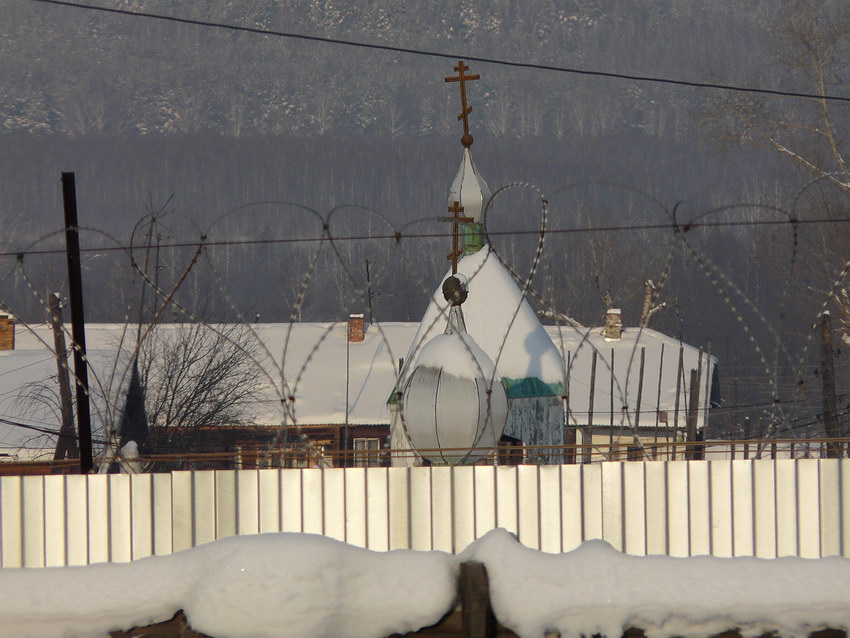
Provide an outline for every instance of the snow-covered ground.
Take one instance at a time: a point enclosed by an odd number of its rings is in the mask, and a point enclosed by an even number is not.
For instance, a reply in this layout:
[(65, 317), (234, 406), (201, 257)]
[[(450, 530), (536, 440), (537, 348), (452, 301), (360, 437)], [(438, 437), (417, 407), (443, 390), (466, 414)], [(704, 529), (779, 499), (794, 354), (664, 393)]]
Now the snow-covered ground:
[(105, 636), (110, 631), (167, 620), (182, 608), (193, 628), (219, 638), (339, 638), (378, 638), (435, 624), (455, 603), (455, 576), (460, 562), (477, 559), (487, 565), (494, 609), (499, 621), (525, 638), (540, 638), (546, 630), (557, 630), (565, 637), (597, 634), (620, 636), (624, 628), (637, 625), (654, 637), (711, 635), (734, 627), (751, 636), (774, 629), (784, 636), (801, 636), (821, 627), (850, 628), (850, 559), (796, 559), (631, 557), (621, 554), (602, 541), (590, 541), (568, 554), (546, 554), (523, 547), (505, 530), (493, 530), (456, 557), (442, 552), (372, 552), (320, 536), (288, 533), (233, 537), (170, 556), (145, 558), (134, 563), (0, 571), (0, 636), (55, 638)]

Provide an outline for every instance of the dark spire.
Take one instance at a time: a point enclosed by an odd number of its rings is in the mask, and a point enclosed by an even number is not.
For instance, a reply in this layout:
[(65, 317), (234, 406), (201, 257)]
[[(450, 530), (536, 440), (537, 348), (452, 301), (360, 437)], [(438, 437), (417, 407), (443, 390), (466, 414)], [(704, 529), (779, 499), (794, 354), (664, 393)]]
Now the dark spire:
[(152, 451), (149, 436), (149, 429), (145, 406), (145, 397), (138, 369), (137, 362), (134, 358), (132, 369), (130, 383), (128, 388), (124, 410), (122, 414), (118, 429), (120, 437), (119, 446), (123, 448), (129, 441), (134, 441), (140, 454), (148, 454)]

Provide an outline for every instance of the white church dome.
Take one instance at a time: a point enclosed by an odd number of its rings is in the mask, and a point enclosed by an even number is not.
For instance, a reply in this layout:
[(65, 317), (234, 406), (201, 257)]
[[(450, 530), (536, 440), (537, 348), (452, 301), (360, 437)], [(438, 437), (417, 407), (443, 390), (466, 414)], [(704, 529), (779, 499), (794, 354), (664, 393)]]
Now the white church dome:
[(449, 313), (461, 319), (451, 318), (446, 333), (435, 336), (421, 349), (404, 388), (402, 403), (402, 412), (404, 425), (411, 442), (421, 456), (436, 464), (456, 465), (473, 463), (491, 452), (498, 442), (504, 429), (508, 412), (507, 397), (491, 359), (463, 329), (463, 320), (458, 307), (452, 307)]

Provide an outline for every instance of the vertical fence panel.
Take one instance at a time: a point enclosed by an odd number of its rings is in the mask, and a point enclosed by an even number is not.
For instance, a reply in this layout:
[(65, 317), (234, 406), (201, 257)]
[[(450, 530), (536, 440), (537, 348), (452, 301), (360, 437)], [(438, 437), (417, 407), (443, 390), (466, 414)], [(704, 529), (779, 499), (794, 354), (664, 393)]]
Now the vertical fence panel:
[(582, 540), (582, 513), (583, 509), (582, 496), (581, 465), (564, 465), (561, 470), (561, 497), (562, 519), (562, 551), (570, 551), (579, 546)]
[(281, 532), (281, 512), (280, 507), (281, 503), (280, 490), (281, 479), (280, 477), (281, 471), (277, 469), (265, 469), (258, 472), (258, 524), (260, 533)]
[(302, 470), (296, 469), (282, 469), (279, 476), (280, 488), (281, 532), (304, 532), (303, 509), (304, 487), (302, 481)]
[(324, 535), (338, 540), (345, 541), (346, 528), (345, 491), (346, 470), (341, 468), (323, 470), (323, 480), (322, 503), (324, 515)]
[(428, 469), (431, 475), (431, 506), (433, 549), (449, 552), (454, 551), (453, 526), (453, 504), (452, 483), (453, 479), (451, 467), (432, 467)]
[(153, 521), (152, 527), (153, 531), (153, 551), (155, 555), (164, 555), (172, 553), (173, 549), (173, 474), (155, 474), (152, 481), (153, 503), (152, 511)]
[(645, 478), (646, 494), (645, 498), (646, 516), (646, 535), (647, 555), (667, 554), (668, 539), (666, 479), (666, 462), (662, 461), (645, 462)]
[(643, 555), (647, 554), (646, 543), (646, 513), (644, 471), (645, 464), (641, 462), (623, 464), (624, 539), (624, 552), (633, 555)]
[(711, 551), (710, 477), (708, 464), (704, 461), (687, 461), (688, 475), (689, 531), (689, 555), (709, 555)]
[[(217, 471), (196, 471), (192, 473), (193, 477), (192, 487), (193, 499), (193, 546), (204, 544), (215, 540), (218, 532), (216, 487), (217, 481)], [(230, 524), (233, 518), (231, 511), (224, 512), (224, 520), (220, 530), (225, 534), (231, 530)], [(223, 489), (227, 489), (227, 484), (232, 482), (232, 470), (230, 470), (231, 476), (222, 477)], [(232, 508), (232, 501), (229, 506)]]
[(238, 500), (237, 489), (237, 472), (233, 470), (216, 470), (214, 474), (214, 519), (215, 539), (230, 537), (238, 534), (237, 513), (237, 504)]
[(260, 525), (259, 474), (259, 470), (241, 470), (235, 473), (236, 481), (236, 533), (240, 535), (259, 533)]
[(324, 470), (320, 469), (299, 469), (301, 477), (300, 509), (302, 526), (300, 531), (308, 533), (325, 534), (324, 513), (324, 489), (323, 484)]
[(601, 464), (602, 478), (602, 537), (619, 551), (623, 551), (623, 505), (622, 462), (605, 462)]
[(538, 466), (532, 465), (521, 465), (516, 467), (517, 473), (517, 486), (519, 538), (520, 542), (526, 546), (535, 549), (540, 549), (538, 473)]
[(547, 552), (558, 553), (562, 551), (562, 535), (561, 524), (564, 518), (562, 510), (561, 495), (561, 466), (557, 465), (539, 466), (540, 538), (540, 550)]
[(109, 515), (110, 562), (128, 562), (132, 560), (132, 529), (130, 499), (130, 477), (126, 474), (109, 475)]
[(845, 536), (850, 525), (850, 471), (844, 470), (850, 460), (814, 460), (606, 463), (597, 465), (276, 470), (174, 472), (170, 474), (2, 477), (0, 483), (0, 558), (3, 567), (117, 562), (174, 552), (230, 534), (284, 530), (314, 532), (380, 550), (408, 547), (458, 552), (496, 525), (509, 529), (527, 546), (549, 552), (570, 551), (583, 539), (602, 538), (629, 554), (801, 556), (808, 557), (848, 554)]
[(420, 550), (429, 550), (433, 548), (433, 541), (432, 537), (433, 527), (431, 496), (431, 468), (419, 467), (406, 469), (410, 474), (410, 516), (409, 521), (410, 527), (411, 549)]
[(25, 476), (22, 480), (23, 524), (23, 554), (24, 560), (23, 567), (40, 567), (45, 565), (44, 546), (44, 482), (42, 476)]
[(367, 547), (366, 480), (366, 468), (352, 468), (345, 471), (344, 477), (345, 495), (345, 523), (345, 542), (361, 547)]
[(754, 513), (754, 555), (763, 558), (776, 558), (776, 490), (775, 463), (771, 460), (767, 460), (753, 465)]
[(841, 482), (841, 521), (842, 555), (846, 557), (850, 557), (850, 459), (841, 459), (839, 467)]
[(796, 556), (798, 551), (797, 516), (797, 461), (790, 459), (784, 459), (775, 461), (776, 485), (776, 520), (777, 556)]
[(388, 468), (388, 491), (389, 539), (390, 549), (407, 549), (412, 547), (411, 532), (411, 505), (413, 498), (410, 490), (412, 470), (402, 467)]
[(818, 481), (819, 477), (819, 461), (815, 459), (799, 459), (797, 463), (797, 477), (798, 549), (800, 556), (806, 558), (816, 558), (820, 556), (820, 505)]
[(178, 552), (192, 547), (194, 543), (193, 518), (194, 509), (193, 492), (193, 473), (186, 471), (172, 472), (172, 535), (173, 551)]
[(491, 466), (476, 466), (473, 468), (475, 477), (475, 531), (476, 537), (480, 537), (496, 527), (496, 485), (495, 468)]
[(728, 557), (733, 556), (733, 530), (731, 462), (726, 460), (709, 461), (711, 500), (710, 510), (711, 522), (711, 552), (713, 556)]
[(366, 527), (365, 546), (372, 550), (383, 551), (390, 549), (389, 498), (389, 472), (387, 468), (367, 468), (365, 472), (365, 521)]
[(88, 548), (88, 528), (87, 524), (88, 514), (87, 479), (86, 475), (67, 475), (65, 482), (66, 515), (67, 553), (67, 565), (84, 565), (89, 563)]
[(66, 566), (66, 538), (67, 534), (66, 525), (64, 475), (44, 476), (44, 519), (45, 527), (44, 536), (45, 566)]
[(453, 497), (452, 501), (453, 513), (453, 543), (454, 551), (461, 551), (475, 540), (475, 500), (474, 467), (465, 466), (453, 467)]
[(582, 517), (583, 521), (582, 540), (601, 539), (603, 534), (602, 501), (602, 473), (600, 464), (590, 465), (581, 465), (582, 471)]
[(109, 510), (108, 487), (108, 475), (87, 475), (88, 497), (88, 551), (90, 563), (106, 562), (110, 560), (109, 540)]
[(130, 503), (131, 525), (131, 546), (132, 560), (149, 556), (153, 554), (153, 529), (152, 474), (136, 474), (130, 476)]
[(23, 567), (23, 527), (22, 478), (18, 476), (5, 476), (0, 478), (0, 519), (0, 559), (3, 567)]
[(842, 551), (841, 544), (841, 500), (840, 459), (821, 459), (819, 463), (820, 475), (819, 479), (820, 495), (820, 512), (821, 556), (832, 556), (841, 555)]
[(690, 536), (688, 466), (687, 462), (670, 462), (666, 464), (667, 472), (666, 481), (668, 525), (668, 553), (672, 556), (684, 557), (689, 555), (689, 540)]
[(496, 474), (496, 526), (518, 535), (519, 530), (518, 521), (517, 467), (499, 466), (495, 468)]
[(753, 496), (752, 473), (752, 462), (745, 460), (736, 460), (732, 462), (733, 545), (734, 556), (752, 556), (754, 551), (753, 534)]

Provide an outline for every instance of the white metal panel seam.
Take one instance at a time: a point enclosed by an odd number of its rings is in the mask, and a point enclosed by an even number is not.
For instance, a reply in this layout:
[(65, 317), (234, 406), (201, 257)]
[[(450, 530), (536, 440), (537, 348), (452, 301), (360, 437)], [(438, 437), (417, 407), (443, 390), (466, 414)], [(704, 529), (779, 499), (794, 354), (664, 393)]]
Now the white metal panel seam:
[(776, 465), (776, 460), (773, 460), (773, 487), (774, 513), (773, 517), (774, 537), (774, 557), (780, 557), (779, 548), (779, 496), (778, 473)]
[(713, 466), (711, 461), (704, 461), (707, 463), (708, 489), (708, 520), (709, 526), (708, 533), (709, 555), (713, 555), (714, 549), (714, 510), (713, 506), (714, 500), (712, 485), (713, 487), (713, 476), (712, 474)]
[(107, 559), (109, 563), (113, 562), (112, 547), (112, 513), (111, 509), (112, 495), (112, 486), (107, 477), (106, 486), (106, 505), (107, 509), (106, 526), (107, 531), (106, 535), (107, 547)]
[(536, 480), (536, 492), (537, 522), (537, 530), (538, 548), (542, 548), (543, 537), (542, 520), (541, 484), (540, 465), (537, 465), (535, 474)]
[(626, 489), (624, 463), (619, 463), (620, 485), (620, 513), (621, 511), (620, 522), (621, 543), (622, 545), (621, 550), (624, 554), (626, 551), (627, 535), (626, 524), (627, 520), (626, 509), (626, 504), (625, 493)]
[(669, 495), (669, 486), (668, 469), (670, 461), (664, 461), (664, 479), (665, 495), (664, 502), (665, 524), (665, 554), (670, 555), (670, 518)]
[(796, 538), (796, 555), (799, 556), (801, 548), (800, 535), (800, 501), (799, 460), (795, 458), (794, 463), (795, 491), (795, 516)]
[(647, 483), (646, 460), (643, 464), (642, 480), (644, 496), (643, 508), (644, 514), (643, 519), (644, 535), (644, 546), (643, 555), (649, 555), (649, 508), (648, 503), (649, 499), (646, 496), (648, 491), (647, 487)]
[[(63, 519), (65, 526), (64, 553), (65, 554), (64, 565), (68, 566), (69, 562), (70, 551), (69, 542), (70, 536), (68, 526), (68, 518), (69, 514), (68, 509), (68, 486), (67, 475), (64, 475), (62, 482), (63, 508)], [(131, 511), (131, 521), (132, 519), (132, 509)]]
[(558, 470), (558, 493), (559, 515), (559, 544), (560, 552), (564, 553), (564, 516), (563, 493), (563, 465), (559, 465)]
[(450, 484), (449, 493), (450, 500), (449, 503), (450, 523), (451, 541), (451, 550), (452, 554), (457, 554), (456, 540), (456, 536), (455, 491), (455, 467), (453, 464), (450, 468), (449, 479), (450, 477), (449, 486)]
[(580, 532), (580, 542), (582, 543), (587, 539), (585, 513), (585, 489), (584, 464), (581, 465), (582, 470), (579, 473), (579, 502), (580, 506), (579, 510), (581, 519), (580, 524), (581, 525)]

